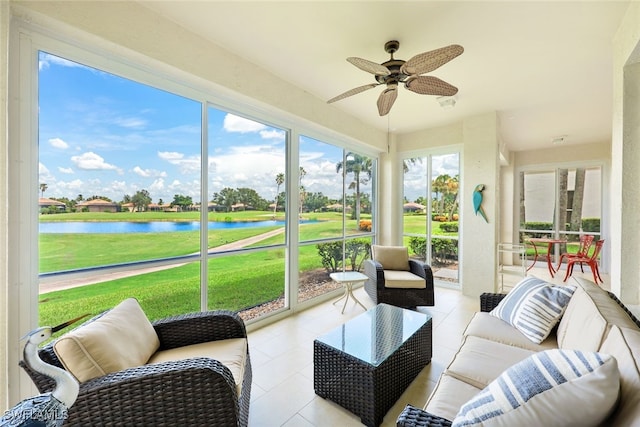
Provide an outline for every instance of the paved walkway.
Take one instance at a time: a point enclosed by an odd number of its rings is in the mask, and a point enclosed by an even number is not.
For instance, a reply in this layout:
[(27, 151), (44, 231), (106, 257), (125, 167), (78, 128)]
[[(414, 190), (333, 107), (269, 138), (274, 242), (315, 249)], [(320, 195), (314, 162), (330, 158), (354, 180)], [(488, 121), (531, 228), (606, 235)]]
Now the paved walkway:
[[(174, 268), (185, 264), (174, 264), (170, 265), (142, 268), (132, 270), (92, 275), (89, 277), (76, 278), (59, 280), (51, 279), (40, 283), (39, 289), (41, 294), (53, 291), (68, 289), (76, 287), (94, 284), (126, 277), (136, 276), (137, 275)], [(208, 253), (214, 253), (224, 251), (239, 249), (280, 234), (284, 233), (284, 227), (278, 229), (223, 245), (210, 249)]]

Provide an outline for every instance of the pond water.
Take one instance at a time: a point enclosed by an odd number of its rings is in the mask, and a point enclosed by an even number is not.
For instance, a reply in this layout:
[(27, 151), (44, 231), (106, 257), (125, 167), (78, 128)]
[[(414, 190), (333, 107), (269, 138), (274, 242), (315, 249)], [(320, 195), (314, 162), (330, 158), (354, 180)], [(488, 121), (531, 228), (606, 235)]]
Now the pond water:
[[(40, 233), (137, 233), (162, 232), (195, 231), (200, 229), (200, 223), (196, 221), (190, 222), (157, 221), (147, 222), (127, 222), (123, 221), (109, 222), (71, 221), (63, 222), (43, 222), (39, 224), (39, 229)], [(279, 226), (284, 226), (285, 221), (266, 220), (264, 221), (251, 221), (223, 222), (211, 221), (208, 225), (208, 229), (230, 229), (256, 227)], [(305, 220), (304, 222), (317, 222), (317, 220)]]

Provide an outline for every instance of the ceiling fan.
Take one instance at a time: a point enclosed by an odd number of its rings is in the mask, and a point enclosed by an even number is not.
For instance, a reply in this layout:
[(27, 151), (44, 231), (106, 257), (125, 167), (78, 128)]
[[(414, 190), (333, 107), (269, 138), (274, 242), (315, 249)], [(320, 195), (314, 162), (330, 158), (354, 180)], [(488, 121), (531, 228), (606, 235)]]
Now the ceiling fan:
[(378, 110), (381, 117), (388, 114), (396, 99), (398, 84), (403, 83), (407, 89), (416, 93), (425, 95), (452, 96), (458, 92), (457, 88), (436, 77), (422, 75), (436, 69), (450, 61), (464, 52), (463, 46), (457, 45), (451, 45), (416, 55), (407, 61), (394, 59), (393, 55), (399, 48), (399, 42), (394, 40), (386, 42), (384, 46), (385, 51), (391, 55), (391, 59), (381, 64), (357, 57), (348, 57), (347, 61), (364, 71), (374, 74), (377, 83), (370, 84), (354, 88), (327, 101), (327, 103), (332, 103), (362, 92), (380, 85), (385, 84), (386, 88), (380, 95), (377, 102)]

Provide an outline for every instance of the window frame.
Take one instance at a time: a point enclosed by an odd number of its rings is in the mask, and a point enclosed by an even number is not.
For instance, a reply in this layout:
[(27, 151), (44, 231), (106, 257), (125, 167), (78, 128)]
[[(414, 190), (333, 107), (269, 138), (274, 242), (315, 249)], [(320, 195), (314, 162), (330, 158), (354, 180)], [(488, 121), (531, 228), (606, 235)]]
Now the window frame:
[[(558, 181), (558, 171), (562, 169), (574, 170), (578, 168), (591, 169), (596, 168), (600, 168), (600, 187), (601, 191), (600, 200), (600, 233), (591, 233), (598, 236), (597, 239), (609, 240), (609, 224), (608, 211), (605, 207), (609, 205), (610, 201), (609, 195), (607, 191), (610, 176), (608, 163), (603, 160), (588, 160), (583, 161), (551, 163), (524, 165), (516, 168), (514, 176), (515, 183), (514, 194), (514, 214), (513, 229), (514, 235), (519, 241), (521, 233), (534, 230), (529, 230), (520, 226), (520, 219), (521, 209), (519, 202), (521, 195), (522, 186), (521, 180), (525, 173), (554, 173), (554, 206), (559, 206)], [(558, 209), (554, 207), (554, 216), (553, 220), (556, 225), (550, 233), (550, 237), (555, 238), (572, 234), (576, 234), (576, 232), (558, 232), (559, 214)], [(601, 271), (605, 272), (609, 272), (610, 256), (609, 248), (605, 245), (600, 255)]]

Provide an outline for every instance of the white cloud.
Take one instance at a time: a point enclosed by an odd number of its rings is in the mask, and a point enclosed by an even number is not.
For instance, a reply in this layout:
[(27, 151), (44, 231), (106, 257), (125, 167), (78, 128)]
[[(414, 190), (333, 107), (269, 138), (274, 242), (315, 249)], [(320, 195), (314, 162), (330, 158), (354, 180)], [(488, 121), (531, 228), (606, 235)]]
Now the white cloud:
[(184, 156), (184, 154), (176, 152), (158, 152), (158, 157), (162, 159), (167, 161), (172, 162), (182, 159)]
[(260, 131), (260, 134), (261, 138), (266, 139), (271, 139), (279, 141), (283, 141), (285, 140), (286, 132), (281, 130), (274, 129), (270, 129), (268, 130), (264, 130)]
[(83, 170), (115, 170), (121, 172), (117, 166), (108, 163), (104, 161), (104, 158), (97, 154), (92, 152), (87, 152), (77, 156), (72, 156), (71, 161), (79, 168)]
[(62, 189), (67, 190), (70, 198), (72, 193), (85, 191), (85, 184), (81, 179), (77, 179), (72, 181), (66, 182), (61, 181), (56, 184), (56, 187)]
[(144, 129), (147, 125), (147, 121), (143, 119), (134, 117), (118, 117), (113, 119), (112, 123), (125, 128), (132, 129)]
[(74, 170), (72, 168), (68, 168), (58, 167), (58, 171), (61, 173), (66, 174), (74, 174)]
[(61, 149), (65, 149), (69, 148), (69, 145), (63, 140), (59, 138), (52, 138), (48, 140), (48, 141), (51, 146), (55, 148)]
[(168, 162), (173, 165), (178, 166), (180, 173), (185, 174), (197, 174), (201, 171), (200, 162), (200, 156), (196, 155), (185, 158), (184, 154), (176, 152), (158, 152), (158, 157)]
[(160, 171), (152, 169), (143, 169), (139, 166), (134, 166), (133, 171), (136, 175), (147, 178), (156, 177), (166, 177), (167, 173), (163, 171)]
[(142, 177), (149, 177), (150, 175), (151, 174), (147, 171), (149, 170), (144, 170), (138, 166), (135, 166), (133, 170), (134, 173)]
[(91, 68), (75, 62), (67, 60), (63, 58), (52, 55), (46, 54), (41, 54), (39, 64), (39, 69), (42, 70), (48, 68), (50, 64), (60, 65), (61, 66), (73, 68), (80, 68), (91, 69)]
[(265, 125), (251, 120), (230, 114), (226, 114), (224, 119), (223, 126), (224, 130), (228, 132), (245, 133), (249, 133), (258, 132), (263, 130), (267, 128)]
[(164, 189), (164, 179), (162, 178), (158, 178), (150, 185), (149, 190), (150, 194), (153, 194), (158, 192), (162, 192)]
[[(55, 177), (43, 163), (39, 163), (39, 182), (42, 183), (46, 183), (51, 189), (51, 185), (56, 181)], [(52, 193), (50, 192), (50, 194), (54, 194)]]

